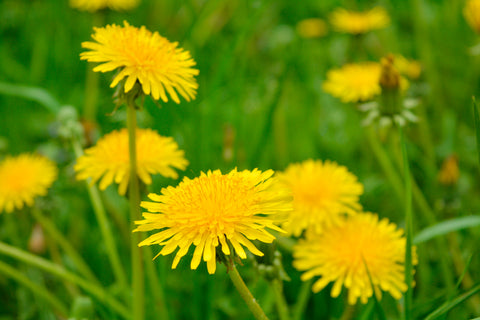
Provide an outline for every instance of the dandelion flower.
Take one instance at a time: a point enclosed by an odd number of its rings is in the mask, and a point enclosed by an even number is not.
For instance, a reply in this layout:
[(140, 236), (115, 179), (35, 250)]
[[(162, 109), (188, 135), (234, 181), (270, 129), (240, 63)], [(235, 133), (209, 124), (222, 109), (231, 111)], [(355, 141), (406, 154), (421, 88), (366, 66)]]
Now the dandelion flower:
[(401, 55), (395, 55), (394, 60), (395, 67), (397, 68), (400, 73), (407, 76), (408, 78), (413, 79), (418, 79), (420, 76), (422, 70), (422, 66), (421, 65), (418, 61), (412, 60), (407, 59)]
[[(106, 135), (99, 140), (95, 146), (85, 150), (85, 155), (78, 158), (75, 167), (77, 174), (77, 179), (81, 180), (92, 178), (92, 184), (100, 180), (99, 186), (102, 191), (114, 182), (119, 184), (118, 194), (125, 195), (129, 180), (130, 161), (129, 160), (128, 137), (127, 129), (123, 129), (118, 131), (114, 131)], [(185, 170), (188, 162), (184, 157), (184, 151), (178, 149), (177, 143), (170, 137), (164, 137), (150, 129), (136, 129), (136, 136), (137, 173), (140, 179), (146, 184), (152, 184), (151, 174), (161, 174), (162, 176), (177, 179), (179, 174), (173, 169)]]
[(379, 63), (373, 62), (362, 62), (364, 63), (352, 64), (348, 64), (338, 69), (330, 70), (327, 74), (327, 78), (322, 87), (324, 91), (335, 97), (340, 98), (342, 102), (356, 102), (369, 100), (381, 93), (381, 88), (379, 82), (381, 71), (381, 67)]
[(196, 247), (190, 264), (191, 269), (196, 269), (202, 258), (206, 262), (209, 275), (216, 271), (216, 251), (220, 245), (224, 255), (237, 255), (243, 259), (247, 258), (243, 246), (256, 256), (264, 256), (251, 241), (256, 240), (266, 243), (270, 243), (276, 238), (264, 228), (283, 232), (280, 228), (275, 225), (279, 215), (291, 210), (291, 201), (288, 190), (277, 183), (275, 178), (271, 178), (273, 170), (262, 172), (256, 169), (252, 171), (245, 170), (238, 173), (236, 169), (227, 174), (222, 174), (219, 170), (203, 173), (193, 180), (186, 178), (176, 187), (163, 188), (161, 195), (151, 194), (147, 196), (154, 202), (146, 201), (142, 202), (141, 206), (149, 211), (143, 214), (144, 220), (137, 221), (138, 227), (133, 231), (146, 231), (157, 230), (158, 232), (141, 242), (139, 246), (158, 244), (163, 247), (157, 256), (170, 254), (179, 248), (173, 261), (172, 268), (176, 268), (181, 258), (186, 255), (192, 245)]
[(368, 11), (362, 12), (349, 11), (342, 8), (337, 9), (330, 15), (330, 21), (335, 29), (340, 32), (354, 34), (362, 34), (370, 31), (384, 28), (388, 26), (390, 22), (390, 19), (387, 12), (382, 7), (376, 7)]
[[(306, 239), (300, 240), (294, 248), (294, 267), (301, 271), (307, 271), (300, 277), (305, 281), (316, 276), (321, 276), (313, 285), (312, 290), (318, 292), (327, 286), (330, 282), (334, 282), (331, 293), (331, 297), (338, 297), (343, 286), (348, 289), (348, 304), (355, 304), (358, 299), (365, 304), (375, 291), (376, 298), (381, 299), (381, 291), (389, 292), (395, 299), (400, 299), (407, 288), (404, 277), (405, 248), (406, 244), (402, 229), (397, 229), (396, 225), (385, 219), (379, 220), (377, 215), (369, 213), (359, 213), (359, 214), (345, 218), (342, 224), (328, 227), (320, 234), (309, 233)], [(414, 254), (412, 262), (416, 263), (416, 255)], [(375, 290), (372, 290), (372, 282)]]
[(57, 178), (57, 168), (53, 162), (45, 157), (33, 154), (22, 154), (15, 157), (6, 157), (0, 164), (0, 213), (4, 211), (9, 213), (16, 209), (22, 209), (24, 205), (32, 206), (34, 202), (34, 198), (38, 196), (43, 196), (47, 194), (47, 190)]
[(326, 35), (327, 31), (327, 26), (324, 20), (317, 18), (311, 18), (302, 20), (297, 24), (296, 28), (299, 35), (304, 38), (316, 38), (321, 37)]
[(363, 192), (363, 185), (357, 181), (356, 176), (349, 172), (345, 166), (341, 166), (334, 162), (317, 160), (307, 160), (302, 163), (290, 164), (283, 173), (277, 173), (279, 180), (283, 182), (291, 189), (293, 197), (293, 210), (289, 215), (288, 220), (282, 224), (282, 228), (298, 237), (304, 229), (314, 228), (319, 233), (323, 227), (338, 222), (344, 214), (354, 214), (362, 209), (359, 203), (359, 197)]
[(114, 70), (119, 70), (110, 86), (114, 87), (125, 78), (124, 93), (130, 92), (138, 80), (145, 95), (150, 95), (156, 100), (161, 98), (164, 102), (168, 101), (167, 93), (176, 103), (180, 103), (178, 93), (188, 101), (195, 98), (196, 90), (198, 86), (194, 76), (200, 72), (192, 67), (196, 65), (189, 52), (177, 47), (177, 42), (172, 43), (156, 32), (152, 33), (144, 27), (138, 28), (131, 26), (125, 21), (123, 27), (114, 24), (101, 28), (94, 28), (95, 32), (91, 37), (97, 42), (83, 42), (82, 47), (92, 50), (81, 53), (81, 59), (91, 62), (101, 62), (93, 70), (97, 72), (106, 72)]
[(475, 32), (480, 34), (480, 0), (468, 0), (466, 3), (463, 11), (466, 21)]
[(438, 181), (443, 185), (447, 186), (456, 184), (459, 178), (460, 172), (459, 173), (458, 157), (455, 155), (451, 155), (448, 157), (443, 161), (441, 169), (438, 175)]
[(120, 11), (133, 9), (139, 4), (140, 0), (70, 0), (70, 6), (73, 8), (84, 11), (88, 11), (92, 12), (108, 8), (114, 10)]

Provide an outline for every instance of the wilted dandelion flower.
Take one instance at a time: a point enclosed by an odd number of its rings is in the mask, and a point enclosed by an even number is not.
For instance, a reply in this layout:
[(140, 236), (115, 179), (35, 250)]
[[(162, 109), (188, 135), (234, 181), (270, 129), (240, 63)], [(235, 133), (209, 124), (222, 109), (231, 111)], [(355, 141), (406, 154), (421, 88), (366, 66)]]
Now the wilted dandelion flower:
[(298, 22), (296, 28), (299, 35), (304, 38), (317, 38), (326, 35), (327, 31), (327, 26), (324, 20), (317, 18), (308, 18), (310, 19), (305, 19)]
[(463, 11), (466, 21), (475, 32), (480, 34), (480, 0), (467, 0)]
[[(301, 271), (306, 271), (301, 277), (304, 281), (317, 276), (321, 277), (313, 284), (312, 291), (318, 292), (327, 286), (330, 282), (334, 282), (331, 293), (331, 297), (338, 297), (344, 285), (348, 290), (348, 304), (355, 304), (358, 298), (364, 305), (373, 294), (372, 282), (376, 296), (380, 299), (382, 290), (388, 292), (396, 299), (400, 299), (407, 288), (404, 277), (405, 248), (406, 242), (402, 229), (397, 229), (396, 225), (385, 219), (379, 220), (377, 215), (369, 213), (361, 213), (347, 218), (341, 224), (328, 227), (320, 234), (309, 233), (306, 239), (300, 241), (294, 248), (294, 267)], [(412, 261), (416, 264), (416, 255)]]
[(293, 210), (289, 215), (288, 220), (282, 224), (282, 228), (296, 236), (300, 235), (302, 231), (309, 228), (313, 228), (316, 232), (320, 232), (322, 228), (338, 222), (344, 214), (354, 214), (362, 209), (359, 203), (359, 197), (363, 192), (363, 185), (359, 183), (355, 175), (349, 172), (345, 166), (341, 166), (334, 162), (329, 161), (313, 160), (310, 159), (301, 163), (290, 164), (283, 173), (277, 173), (279, 180), (283, 182), (291, 189), (293, 197)]
[(34, 202), (34, 198), (38, 196), (43, 196), (47, 194), (47, 190), (57, 178), (58, 171), (56, 166), (52, 161), (45, 157), (33, 154), (23, 154), (13, 157), (6, 157), (0, 164), (0, 213), (4, 211), (9, 213), (16, 209), (21, 209), (25, 205), (32, 206)]
[(88, 11), (92, 12), (108, 8), (112, 10), (117, 10), (119, 11), (132, 9), (139, 4), (140, 0), (70, 0), (70, 6), (73, 8), (84, 11)]
[[(186, 255), (191, 245), (196, 246), (190, 265), (192, 269), (196, 269), (202, 259), (207, 263), (208, 273), (213, 274), (216, 269), (216, 252), (220, 245), (224, 255), (238, 255), (242, 260), (246, 258), (245, 246), (251, 253), (260, 256), (264, 255), (251, 241), (255, 239), (269, 244), (276, 238), (264, 228), (282, 231), (275, 223), (278, 219), (278, 215), (291, 210), (291, 200), (288, 189), (278, 184), (275, 178), (271, 178), (273, 170), (262, 172), (256, 169), (252, 171), (245, 170), (240, 172), (234, 170), (227, 174), (222, 174), (219, 170), (203, 173), (193, 180), (186, 178), (176, 187), (163, 188), (161, 195), (149, 194), (149, 198), (154, 202), (145, 201), (140, 205), (150, 211), (143, 214), (144, 220), (137, 221), (138, 227), (133, 231), (146, 231), (157, 230), (158, 232), (141, 242), (139, 246), (158, 244), (163, 247), (158, 255), (167, 255), (179, 248), (174, 259), (172, 268), (176, 268), (181, 258)], [(233, 253), (230, 248), (234, 249)]]
[(326, 92), (346, 103), (351, 102), (356, 102), (370, 100), (381, 92), (379, 81), (381, 70), (380, 64), (375, 62), (362, 62), (364, 63), (352, 64), (348, 64), (338, 69), (330, 70), (327, 74), (327, 78), (323, 84), (322, 88)]
[(360, 34), (375, 30), (384, 28), (388, 26), (390, 22), (390, 19), (386, 10), (380, 7), (376, 7), (372, 9), (364, 12), (349, 11), (342, 8), (337, 9), (331, 14), (330, 19), (333, 26), (337, 31), (352, 34)]
[(94, 28), (95, 32), (91, 37), (97, 42), (83, 42), (82, 47), (92, 50), (81, 53), (81, 59), (91, 62), (98, 62), (103, 63), (92, 69), (95, 71), (106, 72), (114, 70), (118, 71), (110, 87), (114, 87), (125, 78), (124, 93), (130, 92), (138, 80), (144, 93), (151, 96), (156, 100), (161, 98), (164, 102), (168, 102), (167, 93), (176, 103), (180, 103), (178, 93), (188, 101), (195, 98), (196, 90), (198, 86), (194, 76), (200, 72), (192, 67), (196, 65), (189, 52), (177, 47), (177, 42), (172, 43), (156, 32), (152, 33), (144, 27), (138, 28), (131, 26), (125, 21), (123, 27), (114, 24), (101, 28)]
[[(77, 179), (81, 180), (92, 178), (92, 184), (100, 180), (99, 186), (102, 191), (114, 182), (119, 184), (118, 192), (123, 196), (126, 192), (129, 180), (129, 175), (130, 165), (128, 148), (128, 133), (126, 128), (121, 130), (112, 132), (99, 139), (96, 145), (90, 148), (85, 150), (85, 155), (78, 158), (75, 167), (77, 174)], [(178, 175), (174, 169), (185, 170), (188, 162), (184, 157), (184, 151), (178, 149), (177, 143), (170, 137), (164, 137), (150, 129), (136, 129), (136, 136), (137, 172), (139, 178), (146, 184), (152, 184), (151, 174), (159, 174), (163, 176), (176, 179)]]

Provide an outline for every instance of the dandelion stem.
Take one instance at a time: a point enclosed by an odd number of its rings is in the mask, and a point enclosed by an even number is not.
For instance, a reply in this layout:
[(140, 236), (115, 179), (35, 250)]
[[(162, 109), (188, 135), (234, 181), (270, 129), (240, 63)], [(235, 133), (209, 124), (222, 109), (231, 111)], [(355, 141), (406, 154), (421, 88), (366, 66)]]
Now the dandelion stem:
[(38, 256), (32, 254), (16, 248), (0, 241), (0, 253), (24, 262), (57, 276), (62, 279), (76, 284), (97, 299), (126, 319), (131, 319), (130, 314), (126, 308), (110, 295), (100, 286), (98, 286), (82, 278), (75, 274), (70, 272), (63, 267)]
[(238, 272), (234, 264), (232, 259), (230, 258), (228, 268), (228, 273), (235, 287), (239, 293), (246, 303), (248, 307), (254, 316), (258, 320), (268, 320), (268, 318), (249, 290), (245, 283)]
[(293, 315), (292, 319), (295, 320), (300, 320), (305, 309), (312, 291), (311, 289), (313, 282), (313, 278), (302, 283), (298, 296), (298, 299), (294, 307), (293, 311)]
[(274, 291), (277, 309), (279, 316), (280, 320), (289, 320), (290, 318), (289, 312), (288, 305), (285, 299), (283, 288), (283, 284), (281, 280), (277, 278), (272, 280), (272, 284)]
[[(136, 111), (135, 106), (132, 104), (127, 106), (127, 125), (129, 137), (130, 180), (129, 187), (130, 217), (131, 227), (132, 231), (135, 225), (134, 222), (141, 219), (140, 206), (140, 200), (139, 183), (137, 175), (136, 142)], [(144, 320), (144, 272), (142, 260), (142, 253), (138, 245), (140, 241), (140, 233), (132, 233), (131, 238), (131, 250), (133, 301), (133, 320)]]
[(52, 221), (42, 214), (42, 213), (37, 207), (33, 207), (31, 212), (34, 217), (38, 222), (46, 231), (52, 238), (67, 254), (73, 261), (81, 274), (94, 283), (99, 284), (98, 280), (84, 260), (78, 252), (72, 245), (61, 233), (56, 227)]
[(37, 296), (44, 299), (46, 301), (51, 304), (61, 318), (67, 318), (68, 310), (64, 303), (58, 299), (46, 289), (43, 287), (38, 285), (31, 280), (24, 274), (16, 269), (1, 261), (0, 262), (0, 272), (15, 280), (29, 289)]
[(408, 158), (405, 140), (402, 129), (399, 125), (399, 133), (402, 152), (405, 187), (405, 228), (406, 240), (405, 263), (405, 281), (407, 285), (407, 289), (404, 296), (405, 301), (404, 314), (404, 319), (409, 320), (413, 319), (412, 314), (412, 303), (413, 293), (412, 289), (413, 275), (412, 248), (412, 229), (413, 225), (412, 210), (412, 188)]
[[(120, 286), (124, 288), (127, 287), (127, 277), (122, 265), (111, 229), (110, 225), (108, 221), (105, 209), (102, 202), (98, 188), (90, 183), (90, 179), (87, 178), (86, 185), (90, 200), (92, 204), (97, 221), (100, 227), (101, 234), (105, 244), (108, 257), (116, 280)], [(74, 139), (72, 142), (74, 152), (77, 158), (83, 155), (82, 150), (78, 141)]]

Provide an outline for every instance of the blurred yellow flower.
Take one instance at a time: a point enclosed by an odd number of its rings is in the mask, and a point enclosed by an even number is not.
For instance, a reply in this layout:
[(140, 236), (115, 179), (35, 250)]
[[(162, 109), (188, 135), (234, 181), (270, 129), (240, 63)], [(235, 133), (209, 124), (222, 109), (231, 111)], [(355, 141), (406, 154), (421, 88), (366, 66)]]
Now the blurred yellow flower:
[(405, 75), (410, 79), (418, 79), (420, 76), (422, 69), (421, 65), (418, 61), (406, 59), (404, 56), (400, 55), (395, 55), (394, 58), (394, 64), (395, 66), (401, 74)]
[[(386, 219), (379, 220), (377, 215), (369, 213), (359, 213), (359, 214), (345, 218), (343, 223), (327, 228), (320, 234), (308, 233), (306, 239), (300, 240), (294, 248), (294, 267), (301, 271), (306, 271), (300, 278), (305, 281), (316, 276), (321, 276), (313, 285), (312, 290), (318, 292), (327, 286), (330, 282), (334, 282), (331, 293), (331, 297), (338, 297), (344, 285), (348, 290), (348, 304), (355, 304), (358, 299), (365, 304), (375, 291), (377, 298), (381, 300), (381, 290), (388, 292), (396, 299), (400, 299), (407, 288), (404, 278), (404, 269), (406, 240), (403, 235), (403, 229), (397, 229), (395, 224), (391, 223)], [(416, 255), (414, 251), (413, 261), (416, 265)], [(368, 274), (371, 276), (371, 282)]]
[(133, 9), (139, 4), (140, 0), (70, 0), (70, 7), (84, 11), (88, 11), (92, 12), (108, 8), (112, 10), (116, 10), (119, 11)]
[(335, 69), (328, 71), (326, 79), (322, 86), (323, 90), (328, 93), (346, 103), (349, 102), (356, 102), (369, 100), (381, 93), (381, 90), (379, 82), (381, 71), (381, 67), (379, 63), (373, 62), (362, 62), (364, 63), (352, 64), (348, 64), (338, 69)]
[(466, 21), (475, 32), (480, 34), (480, 0), (467, 0), (463, 11)]
[[(157, 230), (158, 232), (141, 242), (139, 246), (152, 245), (157, 244), (163, 246), (158, 255), (167, 255), (178, 249), (171, 268), (176, 268), (181, 258), (186, 255), (192, 243), (195, 247), (191, 263), (191, 269), (196, 269), (202, 259), (207, 263), (208, 274), (213, 274), (216, 269), (216, 252), (220, 244), (224, 255), (236, 254), (243, 259), (247, 258), (243, 246), (255, 255), (264, 256), (251, 241), (255, 239), (269, 244), (276, 238), (264, 228), (283, 231), (275, 225), (279, 215), (291, 210), (291, 199), (287, 189), (277, 183), (275, 178), (271, 178), (273, 171), (269, 170), (262, 172), (256, 169), (252, 171), (245, 170), (238, 173), (236, 169), (227, 174), (222, 174), (219, 170), (203, 173), (193, 180), (186, 178), (176, 187), (163, 188), (161, 195), (149, 194), (149, 198), (154, 202), (145, 201), (140, 205), (150, 211), (143, 214), (144, 220), (137, 221), (138, 227), (133, 231), (146, 231)], [(234, 248), (234, 253), (230, 251), (230, 246)]]
[(387, 27), (390, 23), (390, 19), (386, 10), (381, 7), (376, 7), (372, 9), (364, 12), (347, 11), (349, 10), (341, 8), (336, 9), (330, 16), (330, 20), (333, 26), (336, 31), (353, 34), (362, 34), (370, 31)]
[(0, 213), (4, 211), (9, 213), (17, 209), (21, 209), (25, 205), (32, 206), (34, 202), (34, 198), (38, 196), (43, 196), (47, 194), (47, 190), (57, 178), (58, 171), (56, 165), (52, 161), (45, 157), (33, 154), (22, 154), (15, 157), (6, 157), (0, 164)]
[(300, 163), (290, 164), (283, 173), (277, 173), (278, 179), (284, 183), (291, 189), (293, 197), (293, 210), (289, 215), (288, 220), (282, 224), (282, 228), (296, 236), (299, 236), (303, 230), (313, 228), (316, 232), (320, 232), (325, 227), (337, 223), (342, 218), (344, 214), (354, 214), (362, 209), (359, 203), (359, 197), (363, 192), (363, 185), (357, 181), (356, 176), (349, 172), (345, 166), (341, 166), (334, 162), (317, 160), (310, 160)]
[(445, 159), (443, 163), (440, 171), (438, 175), (438, 179), (441, 184), (446, 185), (455, 185), (457, 182), (459, 178), (460, 172), (459, 173), (458, 159), (456, 155), (451, 155)]
[(164, 102), (168, 102), (167, 93), (176, 103), (180, 103), (178, 93), (188, 101), (195, 98), (198, 85), (194, 77), (199, 74), (198, 70), (191, 67), (196, 65), (189, 52), (177, 47), (177, 42), (172, 43), (156, 32), (152, 33), (144, 27), (138, 28), (131, 26), (125, 21), (123, 27), (114, 24), (101, 28), (94, 28), (95, 32), (91, 37), (97, 42), (83, 42), (82, 47), (92, 50), (81, 53), (81, 59), (91, 62), (98, 62), (103, 63), (92, 69), (97, 72), (106, 72), (118, 69), (111, 86), (114, 87), (125, 78), (124, 89), (125, 93), (129, 92), (137, 82), (141, 85), (144, 94), (150, 95), (156, 100), (161, 98)]
[[(128, 147), (128, 133), (126, 128), (121, 130), (112, 132), (99, 139), (95, 146), (85, 150), (85, 154), (77, 159), (77, 163), (74, 168), (77, 173), (77, 179), (82, 180), (92, 178), (92, 184), (101, 179), (99, 187), (102, 191), (114, 182), (119, 184), (118, 192), (123, 196), (126, 192), (129, 180), (129, 175), (130, 165)], [(184, 157), (184, 151), (178, 149), (177, 143), (170, 137), (164, 137), (150, 129), (137, 129), (136, 134), (137, 172), (140, 179), (146, 184), (152, 184), (151, 174), (159, 174), (163, 176), (176, 179), (178, 175), (174, 169), (185, 170), (188, 162)]]
[(324, 20), (317, 18), (308, 18), (310, 19), (305, 19), (298, 22), (296, 28), (299, 35), (304, 38), (317, 38), (326, 35), (327, 31), (327, 26)]

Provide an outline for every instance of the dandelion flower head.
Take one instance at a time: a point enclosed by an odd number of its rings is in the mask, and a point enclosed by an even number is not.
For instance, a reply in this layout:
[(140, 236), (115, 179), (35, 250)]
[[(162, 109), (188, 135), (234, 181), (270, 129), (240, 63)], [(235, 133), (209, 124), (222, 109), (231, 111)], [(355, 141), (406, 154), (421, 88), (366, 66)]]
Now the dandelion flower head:
[(326, 35), (327, 31), (327, 26), (324, 20), (317, 18), (308, 18), (310, 19), (305, 19), (298, 22), (296, 28), (299, 35), (304, 38), (316, 38), (321, 37)]
[[(128, 136), (127, 128), (118, 131), (114, 131), (106, 135), (99, 140), (95, 146), (85, 150), (85, 154), (77, 159), (77, 163), (74, 168), (77, 173), (77, 179), (82, 180), (92, 178), (92, 184), (100, 180), (99, 186), (102, 191), (114, 182), (119, 184), (118, 194), (125, 195), (128, 186), (130, 165), (129, 157)], [(151, 174), (159, 174), (163, 176), (176, 179), (178, 175), (174, 169), (185, 170), (188, 162), (184, 157), (184, 151), (178, 149), (178, 145), (173, 138), (161, 136), (153, 130), (149, 129), (137, 129), (136, 134), (137, 172), (140, 179), (146, 184), (152, 184)]]
[(84, 11), (88, 11), (92, 12), (108, 8), (112, 10), (120, 11), (133, 9), (139, 4), (140, 0), (70, 0), (70, 6), (73, 8)]
[(282, 228), (298, 237), (306, 229), (312, 228), (317, 232), (321, 232), (322, 228), (338, 222), (344, 214), (354, 214), (362, 209), (359, 203), (359, 197), (363, 192), (363, 185), (359, 183), (355, 175), (349, 172), (345, 166), (341, 166), (334, 162), (329, 161), (313, 160), (310, 159), (302, 163), (290, 164), (283, 173), (277, 173), (277, 177), (291, 189), (293, 197), (293, 210), (289, 215), (288, 220), (282, 224)]
[(466, 21), (475, 32), (480, 34), (480, 0), (467, 0), (463, 11)]
[(101, 28), (95, 28), (92, 37), (96, 42), (83, 42), (82, 47), (92, 50), (81, 53), (81, 59), (91, 62), (97, 62), (102, 63), (92, 70), (99, 72), (118, 71), (111, 84), (112, 88), (125, 78), (124, 93), (130, 92), (138, 80), (145, 95), (150, 95), (156, 100), (161, 98), (164, 102), (168, 101), (167, 93), (174, 102), (181, 103), (178, 94), (188, 101), (195, 98), (198, 85), (194, 77), (200, 72), (192, 67), (196, 65), (189, 52), (177, 47), (177, 42), (172, 43), (156, 32), (152, 33), (143, 26), (139, 28), (130, 25), (125, 21), (123, 27), (114, 24)]
[(0, 162), (0, 213), (4, 211), (8, 213), (12, 212), (16, 209), (22, 209), (25, 205), (32, 206), (34, 202), (34, 198), (38, 196), (45, 196), (49, 187), (53, 184), (57, 177), (58, 171), (56, 165), (50, 160), (44, 156), (33, 154), (22, 154), (14, 157), (8, 156)]
[(143, 214), (144, 220), (137, 221), (138, 227), (133, 231), (159, 231), (140, 243), (139, 246), (158, 244), (163, 247), (157, 256), (170, 254), (179, 248), (173, 261), (172, 268), (176, 268), (181, 258), (186, 255), (192, 245), (195, 247), (190, 267), (196, 270), (202, 259), (206, 262), (209, 275), (216, 271), (216, 251), (221, 249), (224, 255), (236, 255), (243, 259), (247, 258), (243, 246), (256, 256), (264, 256), (251, 241), (256, 240), (266, 243), (271, 243), (275, 238), (266, 228), (283, 232), (276, 224), (279, 217), (291, 210), (291, 199), (288, 189), (279, 184), (273, 176), (273, 170), (262, 171), (255, 169), (251, 171), (246, 170), (239, 172), (236, 169), (227, 174), (223, 174), (218, 170), (201, 173), (200, 177), (192, 179), (186, 178), (176, 187), (163, 188), (161, 195), (149, 194), (150, 201), (141, 202), (142, 207), (149, 211)]
[(330, 21), (335, 29), (340, 32), (354, 34), (362, 34), (374, 30), (385, 28), (390, 24), (390, 19), (386, 10), (381, 7), (376, 7), (364, 12), (347, 11), (349, 10), (341, 8), (336, 9), (330, 16)]
[[(326, 228), (321, 234), (309, 233), (306, 239), (301, 239), (294, 248), (294, 266), (297, 270), (306, 271), (300, 278), (305, 281), (316, 276), (321, 276), (313, 285), (312, 290), (317, 293), (333, 281), (331, 297), (339, 297), (343, 286), (348, 289), (348, 304), (355, 304), (358, 298), (364, 305), (372, 295), (374, 290), (377, 298), (381, 300), (381, 291), (389, 292), (395, 299), (400, 299), (407, 288), (404, 278), (405, 247), (406, 241), (402, 229), (397, 229), (396, 225), (385, 219), (379, 220), (377, 215), (369, 213), (359, 213), (359, 214), (345, 218), (343, 223)], [(416, 263), (416, 256), (414, 251), (413, 262)]]
[(381, 88), (379, 82), (381, 70), (381, 64), (374, 62), (362, 62), (364, 63), (352, 64), (348, 64), (338, 69), (330, 70), (327, 74), (327, 78), (323, 84), (322, 88), (326, 92), (346, 103), (349, 102), (356, 102), (369, 100), (381, 93)]
[(422, 71), (422, 67), (420, 63), (419, 62), (414, 60), (410, 60), (401, 55), (395, 55), (394, 59), (394, 63), (399, 72), (404, 75), (411, 79), (418, 79), (420, 76)]

